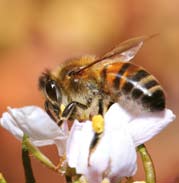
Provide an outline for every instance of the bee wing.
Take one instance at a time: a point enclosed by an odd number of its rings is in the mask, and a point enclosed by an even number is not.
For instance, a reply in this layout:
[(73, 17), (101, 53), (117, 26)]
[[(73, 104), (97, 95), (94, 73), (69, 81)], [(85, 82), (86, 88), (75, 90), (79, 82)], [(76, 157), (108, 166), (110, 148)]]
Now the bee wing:
[(128, 40), (121, 43), (116, 47), (101, 57), (101, 59), (114, 59), (114, 63), (115, 61), (115, 59), (125, 62), (127, 62), (134, 58), (135, 56), (142, 46), (144, 42), (145, 41), (152, 38), (153, 37), (157, 35), (156, 33), (155, 35), (147, 36), (142, 36), (133, 38)]
[[(121, 43), (116, 47), (102, 56), (97, 58), (97, 59), (90, 63), (86, 65), (74, 69), (69, 72), (69, 75), (74, 75), (78, 74), (83, 71), (87, 69), (88, 69), (94, 65), (99, 64), (109, 63), (120, 62), (118, 61), (126, 62), (130, 61), (135, 56), (142, 46), (144, 42), (145, 41), (154, 37), (158, 35), (159, 34), (153, 34), (155, 35), (147, 36), (142, 36), (133, 38), (128, 40)], [(108, 60), (109, 58), (110, 60), (110, 61)]]

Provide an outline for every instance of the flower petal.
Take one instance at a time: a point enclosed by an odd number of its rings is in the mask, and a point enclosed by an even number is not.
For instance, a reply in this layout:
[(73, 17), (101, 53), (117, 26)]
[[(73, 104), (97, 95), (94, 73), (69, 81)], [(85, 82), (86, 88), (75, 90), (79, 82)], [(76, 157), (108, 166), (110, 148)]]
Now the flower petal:
[(35, 106), (25, 106), (27, 107), (19, 108), (15, 108), (13, 109), (9, 107), (8, 109), (8, 113), (4, 113), (1, 119), (1, 123), (0, 124), (19, 139), (22, 139), (22, 137), (24, 133), (28, 135), (33, 144), (37, 146), (43, 146), (45, 145), (56, 144), (59, 152), (59, 156), (63, 154), (66, 147), (67, 146), (65, 146), (68, 135), (68, 131), (67, 124), (64, 124), (61, 129), (50, 117), (49, 117), (47, 113), (40, 108)]
[(88, 121), (84, 123), (79, 123), (76, 119), (71, 129), (69, 137), (67, 141), (67, 149), (66, 153), (69, 166), (76, 169), (78, 173), (85, 171), (83, 169), (84, 167), (87, 168), (87, 162), (89, 151), (89, 147), (94, 134), (93, 130), (92, 132), (91, 122)]
[(64, 135), (64, 133), (53, 120), (49, 117), (47, 113), (42, 110), (41, 108), (33, 106), (28, 106), (19, 109), (13, 108), (15, 109), (8, 108), (9, 112), (13, 117), (17, 124), (23, 131), (25, 133), (31, 137), (32, 138), (38, 140), (52, 139), (58, 136), (59, 135)]
[(156, 135), (162, 130), (175, 119), (175, 116), (171, 110), (167, 109), (163, 110), (165, 111), (157, 112), (151, 112), (145, 113), (131, 121), (128, 125), (129, 131), (133, 139), (135, 146), (137, 146), (144, 143), (149, 140)]
[(2, 118), (0, 120), (0, 125), (4, 127), (4, 128), (12, 133), (16, 138), (20, 140), (21, 138), (22, 140), (23, 135), (23, 131), (20, 129), (18, 127), (16, 123), (12, 117), (12, 116), (8, 114), (10, 113), (5, 112), (4, 114), (3, 112)]
[(105, 131), (108, 130), (116, 129), (121, 128), (121, 125), (125, 125), (129, 123), (133, 117), (131, 114), (117, 103), (114, 103), (109, 109), (105, 115)]
[[(89, 183), (101, 182), (105, 175), (112, 180), (118, 180), (124, 176), (131, 176), (135, 173), (136, 169), (136, 153), (134, 144), (132, 139), (126, 128), (126, 126), (131, 117), (131, 116), (124, 112), (122, 108), (118, 104), (114, 104), (109, 110), (105, 116), (105, 130), (102, 137), (98, 143), (97, 146), (90, 156), (90, 159), (88, 159), (89, 155), (89, 148), (91, 144), (94, 134), (90, 120), (84, 123), (75, 122), (71, 130), (69, 138), (67, 142), (67, 160), (70, 167), (76, 168), (77, 173), (82, 174), (87, 178)], [(123, 118), (117, 118), (122, 115)]]
[[(91, 157), (90, 164), (92, 166), (100, 172), (98, 173), (102, 175), (105, 173), (103, 172), (108, 172), (107, 177), (111, 179), (112, 182), (120, 181), (118, 180), (122, 177), (135, 175), (134, 174), (137, 168), (136, 165), (136, 152), (135, 147), (133, 143), (133, 141), (126, 127), (132, 116), (120, 106), (117, 104), (113, 104), (108, 111), (105, 116), (105, 129), (103, 138), (100, 140), (99, 144), (94, 152)], [(89, 175), (89, 177), (94, 177), (94, 175)]]

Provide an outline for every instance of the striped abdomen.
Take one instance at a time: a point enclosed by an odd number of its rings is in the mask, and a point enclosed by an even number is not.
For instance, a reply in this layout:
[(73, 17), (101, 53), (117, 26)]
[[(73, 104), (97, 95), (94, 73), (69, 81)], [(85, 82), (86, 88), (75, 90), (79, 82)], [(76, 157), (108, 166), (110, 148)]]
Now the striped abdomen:
[(106, 88), (116, 96), (120, 96), (122, 95), (138, 104), (141, 104), (143, 108), (152, 111), (159, 111), (164, 109), (165, 107), (165, 97), (164, 92), (162, 88), (154, 76), (150, 74), (145, 70), (142, 68), (131, 63), (114, 63), (106, 66), (103, 71), (104, 83), (105, 81)]

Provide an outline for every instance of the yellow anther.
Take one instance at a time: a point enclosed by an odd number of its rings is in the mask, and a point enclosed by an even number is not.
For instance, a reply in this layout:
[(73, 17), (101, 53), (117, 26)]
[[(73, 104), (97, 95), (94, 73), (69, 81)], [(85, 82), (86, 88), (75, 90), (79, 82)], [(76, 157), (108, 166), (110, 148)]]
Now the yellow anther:
[(86, 176), (81, 176), (79, 180), (80, 183), (88, 183), (86, 178), (84, 177)]
[(65, 107), (65, 106), (66, 105), (62, 104), (61, 103), (60, 108), (61, 113), (64, 111)]
[(98, 133), (102, 133), (104, 130), (104, 117), (103, 119), (102, 115), (95, 115), (94, 117), (93, 115), (92, 122), (92, 127), (94, 131), (94, 132)]
[(110, 183), (110, 180), (108, 178), (104, 178), (101, 183)]

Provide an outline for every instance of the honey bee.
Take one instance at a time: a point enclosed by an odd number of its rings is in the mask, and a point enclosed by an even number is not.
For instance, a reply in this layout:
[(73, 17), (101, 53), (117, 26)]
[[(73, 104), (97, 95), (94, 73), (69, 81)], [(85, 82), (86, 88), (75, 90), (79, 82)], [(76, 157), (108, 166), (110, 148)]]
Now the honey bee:
[(50, 116), (55, 119), (59, 126), (63, 123), (64, 120), (72, 120), (77, 119), (80, 121), (90, 120), (95, 115), (100, 114), (103, 116), (113, 103), (118, 103), (132, 113), (133, 112), (152, 111), (150, 112), (160, 111), (165, 108), (165, 95), (163, 89), (155, 77), (148, 72), (142, 67), (129, 62), (134, 57), (141, 47), (144, 41), (150, 38), (146, 36), (133, 38), (121, 43), (116, 47), (102, 56), (101, 57), (89, 56), (85, 56), (78, 59), (73, 59), (60, 65), (56, 70), (43, 73), (39, 80), (39, 86), (43, 93), (46, 99), (45, 103), (45, 107)]

